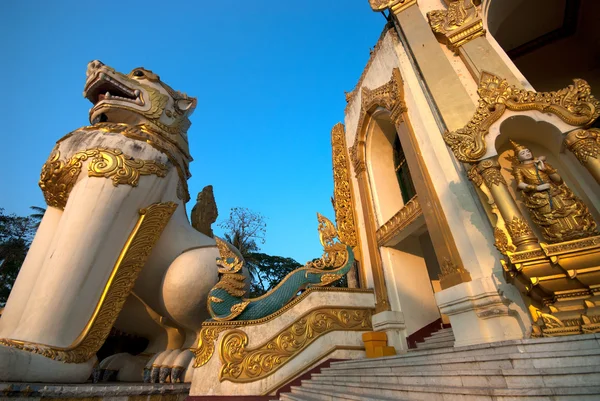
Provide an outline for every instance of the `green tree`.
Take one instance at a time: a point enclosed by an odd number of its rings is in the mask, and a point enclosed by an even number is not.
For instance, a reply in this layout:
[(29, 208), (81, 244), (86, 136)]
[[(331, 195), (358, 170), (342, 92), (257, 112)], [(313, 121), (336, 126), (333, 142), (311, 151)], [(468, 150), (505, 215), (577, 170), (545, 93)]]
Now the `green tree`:
[(246, 261), (248, 270), (253, 283), (263, 286), (260, 277), (259, 272), (255, 269), (255, 265), (248, 263), (251, 258), (250, 253), (260, 251), (259, 244), (264, 244), (266, 232), (266, 225), (264, 216), (247, 208), (239, 207), (235, 207), (230, 210), (228, 219), (219, 223), (218, 226), (224, 230), (224, 238), (238, 249)]
[(253, 280), (250, 292), (250, 297), (256, 297), (261, 295), (273, 288), (283, 280), (285, 276), (302, 265), (292, 258), (278, 256), (274, 256), (258, 252), (254, 252), (249, 254), (246, 260), (246, 266), (257, 273), (257, 280)]
[(36, 230), (36, 226), (34, 220), (30, 217), (23, 217), (12, 214), (5, 214), (4, 208), (0, 208), (0, 306), (4, 306), (26, 255)]

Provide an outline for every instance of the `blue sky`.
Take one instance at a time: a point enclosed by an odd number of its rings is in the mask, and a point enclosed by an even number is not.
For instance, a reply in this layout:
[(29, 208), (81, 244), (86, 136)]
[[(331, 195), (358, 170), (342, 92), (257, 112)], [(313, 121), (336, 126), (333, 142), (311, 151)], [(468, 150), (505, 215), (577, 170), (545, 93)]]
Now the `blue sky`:
[(122, 72), (141, 66), (154, 71), (170, 86), (199, 99), (189, 134), (191, 153), (195, 160), (191, 165), (190, 191), (192, 199), (204, 185), (213, 184), (221, 221), (226, 218), (231, 207), (240, 206), (262, 213), (267, 219), (267, 235), (262, 250), (270, 254), (292, 257), (303, 263), (322, 254), (317, 232), (316, 211), (333, 219), (330, 131), (334, 124), (343, 120), (344, 92), (353, 88), (385, 23), (382, 15), (371, 11), (367, 0), (306, 1), (298, 2), (257, 0), (245, 1), (64, 1), (1, 1), (0, 8), (0, 75), (3, 89), (0, 104), (2, 151), (0, 162), (0, 206), (15, 214), (29, 214), (29, 205), (46, 205), (37, 183), (40, 170), (56, 140), (74, 129), (88, 124), (87, 115), (90, 103), (81, 96), (87, 61), (98, 59)]

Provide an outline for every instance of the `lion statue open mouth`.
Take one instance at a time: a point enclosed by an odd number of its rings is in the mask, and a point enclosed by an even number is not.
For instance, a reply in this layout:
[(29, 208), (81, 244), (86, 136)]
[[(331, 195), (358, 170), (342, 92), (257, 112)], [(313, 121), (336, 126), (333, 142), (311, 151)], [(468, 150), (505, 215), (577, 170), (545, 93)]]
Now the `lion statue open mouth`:
[(219, 255), (214, 239), (192, 229), (186, 216), (185, 203), (189, 198), (187, 184), (190, 160), (187, 133), (197, 100), (174, 90), (160, 80), (159, 76), (143, 68), (137, 68), (125, 75), (96, 60), (88, 64), (84, 95), (93, 104), (89, 116), (92, 125), (75, 130), (58, 141), (42, 171), (39, 184), (49, 205), (0, 319), (0, 380), (39, 382), (85, 382), (96, 364), (96, 354), (113, 329), (148, 339), (148, 346), (141, 355), (115, 354), (100, 362), (94, 374), (96, 380), (147, 381), (190, 381), (192, 373), (188, 371), (193, 355), (189, 349), (196, 345), (196, 337), (202, 323), (208, 316), (206, 305), (207, 294), (218, 279), (216, 259)]

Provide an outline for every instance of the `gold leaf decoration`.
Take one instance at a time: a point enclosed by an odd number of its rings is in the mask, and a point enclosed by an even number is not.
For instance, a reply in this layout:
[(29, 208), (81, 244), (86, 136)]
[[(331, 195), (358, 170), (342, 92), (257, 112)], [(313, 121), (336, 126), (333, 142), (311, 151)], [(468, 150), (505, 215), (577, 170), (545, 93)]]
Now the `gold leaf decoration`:
[(568, 124), (574, 126), (584, 126), (593, 122), (600, 114), (600, 103), (591, 93), (591, 88), (585, 80), (579, 79), (574, 79), (574, 84), (560, 90), (552, 92), (540, 92), (528, 91), (509, 85), (507, 81), (484, 71), (481, 76), (478, 91), (480, 99), (476, 112), (466, 126), (453, 132), (445, 132), (444, 139), (458, 160), (471, 163), (479, 160), (486, 152), (485, 138), (491, 125), (499, 119), (506, 110), (517, 111), (536, 110), (545, 113), (552, 113)]
[(195, 361), (193, 367), (197, 368), (202, 366), (209, 362), (214, 352), (215, 346), (214, 342), (221, 332), (227, 329), (227, 326), (203, 326), (199, 334), (198, 347), (191, 349), (195, 356)]
[(245, 332), (236, 329), (228, 332), (222, 338), (219, 351), (221, 360), (223, 364), (219, 376), (220, 381), (226, 380), (239, 383), (256, 381), (270, 375), (283, 366), (321, 336), (333, 331), (372, 331), (371, 317), (372, 309), (325, 308), (311, 311), (307, 313), (262, 345), (252, 349), (247, 349), (248, 338)]
[(69, 195), (79, 176), (84, 162), (89, 159), (88, 168), (88, 176), (111, 178), (115, 187), (121, 184), (137, 186), (141, 175), (156, 175), (160, 177), (165, 177), (169, 168), (164, 164), (157, 162), (138, 159), (128, 156), (118, 149), (95, 148), (75, 153), (69, 160), (64, 161), (60, 160), (60, 154), (58, 150), (54, 151), (42, 168), (39, 184), (48, 205), (62, 209), (66, 206)]
[(8, 339), (0, 339), (0, 345), (19, 349), (44, 356), (59, 361), (70, 363), (83, 363), (92, 358), (104, 343), (134, 285), (135, 281), (146, 262), (153, 248), (178, 205), (172, 202), (153, 204), (146, 208), (139, 211), (140, 215), (137, 222), (120, 254), (90, 319), (80, 334), (69, 347), (58, 347), (54, 346)]
[(418, 217), (422, 215), (422, 210), (418, 200), (418, 196), (416, 195), (406, 203), (400, 210), (378, 229), (376, 233), (377, 241), (380, 246), (386, 243), (390, 239), (403, 230), (410, 224), (415, 221)]
[(349, 163), (345, 136), (344, 127), (340, 122), (333, 127), (331, 134), (332, 154), (334, 185), (334, 194), (333, 201), (337, 230), (339, 235), (340, 241), (354, 248), (358, 245), (356, 224), (355, 220), (352, 187), (350, 179)]
[(447, 10), (435, 10), (427, 13), (429, 23), (434, 33), (441, 37), (451, 50), (457, 51), (458, 48), (469, 41), (485, 34), (482, 21), (472, 0), (455, 0), (450, 3)]

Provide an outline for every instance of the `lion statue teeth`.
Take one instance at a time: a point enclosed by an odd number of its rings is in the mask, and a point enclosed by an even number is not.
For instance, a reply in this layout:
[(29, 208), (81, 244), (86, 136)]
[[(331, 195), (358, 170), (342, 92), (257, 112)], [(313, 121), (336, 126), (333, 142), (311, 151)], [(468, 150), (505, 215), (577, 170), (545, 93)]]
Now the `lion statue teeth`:
[[(42, 171), (39, 184), (49, 205), (0, 319), (0, 381), (85, 382), (93, 372), (94, 380), (147, 381), (189, 381), (191, 377), (192, 348), (203, 321), (209, 317), (206, 307), (207, 292), (219, 281), (216, 259), (219, 255), (214, 239), (191, 228), (186, 215), (190, 156), (187, 133), (197, 100), (172, 89), (150, 70), (139, 67), (125, 75), (96, 60), (88, 64), (83, 95), (93, 104), (88, 117), (92, 125), (75, 130), (58, 141)], [(113, 329), (150, 340), (147, 347), (138, 357), (124, 353), (113, 355), (97, 363), (96, 354)]]

